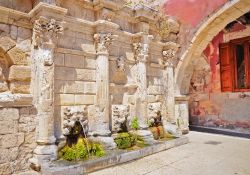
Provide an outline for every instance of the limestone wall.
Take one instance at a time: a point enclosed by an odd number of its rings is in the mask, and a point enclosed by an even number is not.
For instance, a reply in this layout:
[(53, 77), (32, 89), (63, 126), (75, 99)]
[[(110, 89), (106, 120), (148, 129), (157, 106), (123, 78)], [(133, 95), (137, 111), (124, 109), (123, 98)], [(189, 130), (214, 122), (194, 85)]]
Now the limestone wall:
[(33, 151), (36, 146), (36, 125), (37, 119), (36, 115), (37, 113), (35, 108), (31, 107), (21, 107), (17, 108), (10, 107), (6, 108), (0, 108), (0, 126), (1, 124), (0, 131), (0, 174), (4, 174), (3, 175), (16, 173), (24, 171), (28, 169), (30, 165), (29, 160), (32, 156)]
[(10, 1), (8, 0), (1, 0), (0, 2), (0, 6), (6, 7), (12, 9), (18, 10), (19, 11), (28, 13), (33, 7), (33, 4), (31, 3), (35, 1), (27, 0), (21, 0), (23, 1), (17, 0)]
[[(20, 172), (29, 169), (30, 164), (28, 160), (32, 157), (33, 151), (36, 146), (36, 117), (37, 111), (32, 105), (32, 98), (30, 86), (31, 82), (31, 62), (30, 58), (31, 48), (31, 41), (32, 31), (29, 24), (27, 16), (21, 13), (17, 15), (10, 13), (10, 10), (2, 7), (3, 6), (8, 7), (27, 12), (30, 11), (31, 7), (27, 2), (22, 2), (28, 5), (27, 6), (23, 5), (16, 1), (9, 3), (9, 1), (1, 1), (0, 6), (1, 13), (0, 18), (0, 126), (0, 174), (11, 174)], [(20, 20), (15, 20), (18, 18), (23, 18)]]
[(71, 106), (81, 106), (84, 108), (85, 105), (93, 105), (95, 101), (96, 88), (95, 77), (95, 58), (91, 57), (87, 57), (81, 52), (73, 51), (69, 51), (61, 49), (62, 51), (58, 50), (55, 56), (55, 106), (55, 119), (56, 119), (55, 123), (57, 131), (55, 136), (61, 137), (61, 125), (63, 114), (65, 108)]
[[(124, 2), (112, 2), (109, 4), (105, 2), (103, 6), (96, 3), (96, 9), (91, 7), (91, 3), (83, 3), (77, 2), (71, 3), (61, 0), (58, 5), (68, 10), (67, 16), (64, 20), (64, 34), (59, 37), (55, 57), (55, 112), (56, 138), (62, 137), (62, 125), (64, 109), (73, 106), (83, 107), (86, 111), (94, 105), (97, 105), (99, 100), (97, 96), (98, 91), (96, 79), (98, 78), (96, 71), (98, 50), (94, 39), (94, 35), (100, 33), (110, 33), (117, 36), (108, 49), (109, 71), (108, 70), (110, 98), (109, 113), (112, 114), (112, 105), (130, 105), (130, 117), (138, 116), (137, 102), (138, 86), (138, 74), (142, 74), (138, 71), (136, 57), (133, 44), (139, 42), (143, 42), (140, 38), (144, 35), (153, 35), (152, 42), (146, 44), (149, 49), (146, 54), (147, 56), (145, 65), (146, 71), (146, 99), (147, 103), (146, 108), (141, 111), (145, 111), (143, 122), (146, 123), (147, 117), (147, 106), (151, 103), (158, 103), (163, 104), (165, 91), (164, 90), (164, 83), (163, 76), (165, 68), (162, 64), (163, 57), (162, 52), (165, 46), (159, 30), (161, 26), (159, 21), (153, 22), (157, 19), (151, 19), (150, 13), (144, 14), (143, 10), (135, 15), (132, 9), (125, 7)], [(171, 41), (176, 42), (179, 25), (175, 20), (170, 21), (170, 29), (175, 37), (166, 40)], [(140, 18), (148, 22), (141, 22)], [(88, 115), (90, 120), (92, 120), (91, 115)], [(82, 19), (77, 22), (77, 18)]]
[[(175, 108), (179, 109), (178, 103), (175, 107), (174, 88), (174, 70), (177, 60), (177, 53), (180, 46), (176, 43), (178, 37), (179, 25), (177, 21), (143, 5), (134, 8), (126, 6), (124, 1), (89, 1), (43, 0), (44, 3), (25, 1), (28, 5), (24, 7), (20, 5), (1, 3), (0, 8), (0, 66), (2, 73), (0, 77), (0, 121), (4, 126), (0, 131), (0, 142), (1, 156), (0, 163), (2, 174), (8, 174), (29, 169), (27, 161), (30, 157), (33, 149), (33, 156), (30, 160), (33, 169), (39, 171), (45, 161), (51, 161), (57, 159), (58, 146), (69, 132), (70, 128), (68, 124), (76, 118), (70, 118), (75, 113), (82, 113), (85, 124), (87, 123), (90, 135), (105, 136), (110, 136), (111, 132), (117, 132), (113, 124), (117, 117), (139, 117), (140, 128), (147, 128), (147, 120), (160, 110), (164, 121), (176, 122)], [(7, 154), (12, 151), (16, 151), (16, 154)], [(10, 142), (3, 143), (9, 138)], [(69, 115), (65, 113), (73, 113)]]

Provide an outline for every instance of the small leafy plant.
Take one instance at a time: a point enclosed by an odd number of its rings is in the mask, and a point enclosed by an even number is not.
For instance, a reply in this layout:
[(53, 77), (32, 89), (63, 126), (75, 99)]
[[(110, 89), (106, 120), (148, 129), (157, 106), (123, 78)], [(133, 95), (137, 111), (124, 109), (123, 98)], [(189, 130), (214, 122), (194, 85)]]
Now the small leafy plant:
[(115, 143), (116, 143), (118, 148), (120, 149), (124, 149), (129, 148), (135, 145), (135, 138), (131, 135), (128, 133), (118, 133), (118, 137), (114, 139)]
[(95, 143), (91, 142), (86, 139), (82, 138), (79, 138), (76, 144), (73, 144), (71, 147), (67, 145), (59, 152), (60, 157), (62, 157), (62, 159), (69, 161), (76, 161), (88, 159), (91, 156), (101, 157), (105, 155), (105, 152), (101, 145), (99, 143)]
[(131, 121), (131, 128), (135, 130), (138, 130), (139, 128), (139, 122), (137, 117), (134, 117)]

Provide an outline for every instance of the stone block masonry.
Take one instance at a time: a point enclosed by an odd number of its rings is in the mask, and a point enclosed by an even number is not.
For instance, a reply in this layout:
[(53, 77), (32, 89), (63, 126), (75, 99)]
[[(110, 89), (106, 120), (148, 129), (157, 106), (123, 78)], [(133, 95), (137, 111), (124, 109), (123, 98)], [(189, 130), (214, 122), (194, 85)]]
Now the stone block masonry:
[[(112, 125), (112, 106), (118, 106), (116, 113), (118, 126), (121, 118), (127, 118), (127, 124), (133, 117), (138, 116), (140, 129), (147, 129), (146, 121), (148, 120), (148, 106), (153, 103), (160, 103), (162, 119), (166, 122), (168, 117), (174, 122), (174, 102), (173, 63), (177, 58), (178, 45), (176, 42), (178, 37), (179, 23), (174, 20), (169, 20), (171, 37), (163, 36), (160, 31), (163, 30), (162, 16), (153, 9), (149, 10), (142, 5), (135, 14), (132, 7), (124, 8), (124, 1), (84, 1), (80, 2), (60, 0), (56, 3), (52, 0), (39, 0), (32, 4), (33, 9), (28, 12), (25, 7), (22, 12), (0, 7), (0, 103), (1, 107), (0, 120), (0, 162), (1, 174), (8, 174), (17, 173), (29, 169), (28, 158), (32, 168), (40, 172), (46, 163), (58, 158), (57, 153), (67, 136), (63, 131), (65, 123), (65, 109), (72, 109), (74, 114), (84, 114), (89, 136), (94, 135), (100, 140), (108, 144), (107, 148), (116, 147), (111, 134), (116, 131)], [(68, 121), (75, 121), (74, 115), (68, 115)], [(157, 16), (152, 19), (152, 12)], [(24, 100), (29, 95), (29, 102)], [(173, 95), (168, 100), (169, 93)], [(121, 113), (125, 111), (126, 115)]]
[(37, 112), (34, 107), (22, 107), (18, 108), (0, 108), (0, 167), (0, 174), (11, 174), (21, 172), (29, 169), (30, 164), (28, 160), (32, 157), (33, 151), (36, 146), (36, 131), (37, 115), (36, 117)]

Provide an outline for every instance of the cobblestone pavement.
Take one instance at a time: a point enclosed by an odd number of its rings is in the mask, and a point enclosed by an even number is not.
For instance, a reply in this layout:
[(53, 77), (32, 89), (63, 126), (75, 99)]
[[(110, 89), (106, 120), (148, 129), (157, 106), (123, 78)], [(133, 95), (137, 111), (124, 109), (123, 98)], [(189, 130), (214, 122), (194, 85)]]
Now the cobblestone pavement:
[(191, 132), (187, 135), (190, 139), (190, 143), (185, 145), (168, 150), (131, 162), (102, 170), (88, 174), (91, 175), (250, 175), (250, 139), (246, 139), (242, 138), (218, 135), (203, 133)]

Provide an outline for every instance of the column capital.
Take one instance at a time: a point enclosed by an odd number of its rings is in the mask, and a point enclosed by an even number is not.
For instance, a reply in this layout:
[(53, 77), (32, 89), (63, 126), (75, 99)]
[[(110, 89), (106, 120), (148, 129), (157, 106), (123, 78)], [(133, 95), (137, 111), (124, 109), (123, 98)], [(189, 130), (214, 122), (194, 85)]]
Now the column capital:
[(144, 52), (143, 48), (143, 44), (141, 42), (137, 42), (132, 44), (133, 48), (134, 56), (135, 61), (142, 61), (141, 57), (142, 58), (143, 58), (145, 50)]
[(99, 53), (108, 54), (110, 46), (113, 42), (118, 36), (119, 35), (114, 35), (111, 33), (96, 33), (98, 34), (94, 34), (95, 45), (97, 53)]
[(33, 31), (32, 41), (35, 48), (42, 47), (50, 48), (54, 48), (55, 42), (59, 35), (63, 33), (64, 28), (63, 27), (63, 22), (59, 21), (54, 20), (56, 19), (49, 19), (45, 17), (41, 16), (34, 22)]
[(132, 45), (134, 53), (134, 57), (135, 61), (143, 62), (147, 62), (148, 52), (149, 45), (152, 39), (154, 38), (153, 35), (144, 34), (138, 35), (140, 36), (135, 39), (138, 41), (139, 38), (139, 42), (135, 42)]
[(167, 49), (169, 50), (163, 50), (162, 52), (163, 58), (162, 63), (163, 65), (168, 67), (171, 66), (169, 67), (174, 67), (177, 61), (177, 57), (176, 56), (177, 50), (171, 49)]

